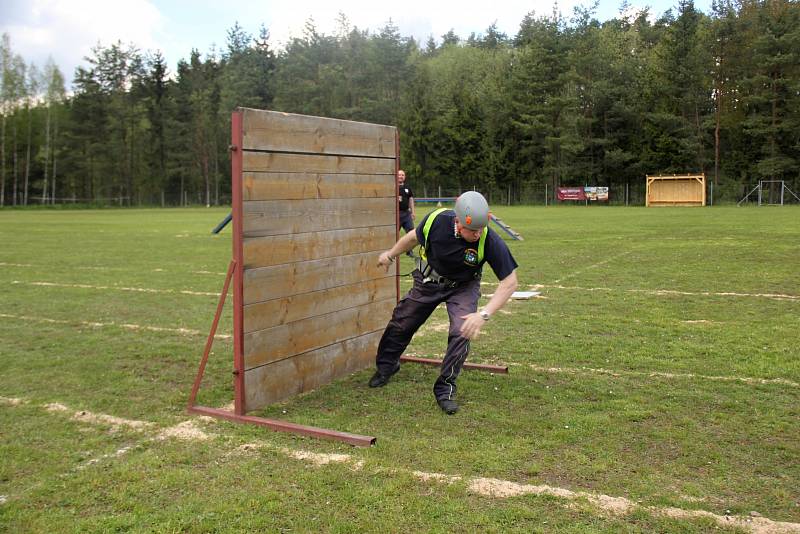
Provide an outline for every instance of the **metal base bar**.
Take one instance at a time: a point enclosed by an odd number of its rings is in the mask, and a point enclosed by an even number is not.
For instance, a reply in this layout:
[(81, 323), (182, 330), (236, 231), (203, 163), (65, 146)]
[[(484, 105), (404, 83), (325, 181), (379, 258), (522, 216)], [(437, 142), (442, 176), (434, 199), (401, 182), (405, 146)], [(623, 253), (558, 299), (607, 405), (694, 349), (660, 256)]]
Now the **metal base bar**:
[[(503, 374), (508, 374), (508, 366), (501, 366), (486, 364), (468, 363), (468, 362), (463, 365), (464, 369), (478, 370)], [(442, 360), (431, 359), (415, 357), (403, 355), (400, 359), (401, 362), (417, 363), (434, 366), (441, 366)]]
[(244, 415), (238, 415), (229, 411), (201, 406), (193, 406), (188, 409), (189, 412), (228, 420), (239, 423), (245, 423), (263, 426), (276, 431), (285, 432), (319, 438), (344, 442), (355, 446), (366, 447), (372, 446), (376, 441), (376, 437), (353, 434), (315, 427), (302, 425), (276, 420)]

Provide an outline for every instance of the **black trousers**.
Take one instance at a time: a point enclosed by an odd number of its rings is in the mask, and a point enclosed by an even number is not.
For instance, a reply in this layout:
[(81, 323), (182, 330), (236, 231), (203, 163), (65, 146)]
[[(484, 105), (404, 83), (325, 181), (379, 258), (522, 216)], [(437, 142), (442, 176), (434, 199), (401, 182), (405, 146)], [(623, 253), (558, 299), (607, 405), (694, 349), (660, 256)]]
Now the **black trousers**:
[(434, 385), (433, 391), (437, 399), (452, 399), (456, 391), (456, 380), (468, 355), (470, 344), (468, 339), (460, 335), (460, 329), (464, 321), (461, 316), (476, 312), (480, 291), (480, 281), (476, 279), (464, 283), (454, 288), (448, 288), (442, 284), (422, 283), (422, 275), (416, 269), (412, 274), (414, 281), (413, 287), (398, 303), (379, 343), (376, 358), (376, 365), (379, 372), (388, 376), (398, 371), (400, 358), (416, 332), (429, 317), (439, 304), (446, 303), (449, 319), (448, 345), (442, 364), (439, 376)]
[(411, 210), (401, 210), (399, 214), (399, 219), (400, 227), (405, 230), (406, 233), (414, 231), (414, 223), (411, 217)]

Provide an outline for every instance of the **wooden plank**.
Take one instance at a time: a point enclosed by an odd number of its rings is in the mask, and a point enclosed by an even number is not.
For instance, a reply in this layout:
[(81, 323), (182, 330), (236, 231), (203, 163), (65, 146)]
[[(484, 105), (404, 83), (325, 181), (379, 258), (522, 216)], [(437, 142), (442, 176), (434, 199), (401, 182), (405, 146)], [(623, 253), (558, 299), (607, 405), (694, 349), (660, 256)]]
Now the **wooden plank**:
[(395, 175), (395, 158), (388, 159), (348, 156), (339, 156), (304, 154), (290, 154), (243, 151), (243, 172), (276, 172), (362, 174)]
[(267, 150), (330, 154), (395, 157), (395, 127), (375, 124), (262, 110), (243, 109), (244, 127), (244, 139), (243, 146), (245, 150)]
[(281, 401), (296, 394), (313, 390), (331, 382), (336, 379), (374, 365), (377, 346), (383, 331), (381, 330), (353, 338), (322, 348), (266, 365), (251, 369), (245, 372), (245, 401), (246, 411), (256, 410), (272, 403)]
[(361, 228), (287, 235), (245, 238), (243, 244), (243, 254), (244, 268), (246, 269), (354, 254), (387, 250), (395, 243), (395, 225)]
[(342, 229), (392, 225), (395, 220), (395, 205), (397, 201), (393, 196), (388, 198), (352, 199), (324, 199), (252, 201), (243, 203), (243, 234), (245, 238), (274, 235), (326, 231)]
[(338, 174), (312, 173), (248, 172), (243, 175), (243, 200), (248, 201), (255, 200), (351, 198), (366, 198), (393, 197), (397, 194), (395, 177), (384, 174)]
[(394, 297), (384, 300), (261, 330), (244, 334), (244, 349), (245, 369), (249, 369), (342, 341), (384, 328), (390, 317), (396, 302)]
[(343, 286), (251, 304), (244, 307), (244, 332), (247, 333), (333, 312), (391, 298), (396, 295), (394, 280), (390, 278), (380, 278)]
[(349, 255), (295, 263), (290, 263), (247, 270), (244, 274), (244, 305), (262, 301), (362, 282), (377, 279), (388, 278), (394, 281), (395, 273), (393, 268), (388, 273), (386, 269), (377, 265), (378, 252), (368, 252), (360, 254)]

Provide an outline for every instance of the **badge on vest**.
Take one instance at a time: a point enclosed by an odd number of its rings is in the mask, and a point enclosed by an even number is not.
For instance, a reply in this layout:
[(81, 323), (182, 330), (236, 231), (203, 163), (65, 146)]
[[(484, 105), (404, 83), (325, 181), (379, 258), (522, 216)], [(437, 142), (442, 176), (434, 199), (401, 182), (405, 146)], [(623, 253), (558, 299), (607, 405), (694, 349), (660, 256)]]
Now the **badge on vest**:
[(478, 255), (478, 251), (474, 249), (466, 249), (464, 255), (464, 263), (470, 266), (474, 267), (478, 265), (479, 261)]

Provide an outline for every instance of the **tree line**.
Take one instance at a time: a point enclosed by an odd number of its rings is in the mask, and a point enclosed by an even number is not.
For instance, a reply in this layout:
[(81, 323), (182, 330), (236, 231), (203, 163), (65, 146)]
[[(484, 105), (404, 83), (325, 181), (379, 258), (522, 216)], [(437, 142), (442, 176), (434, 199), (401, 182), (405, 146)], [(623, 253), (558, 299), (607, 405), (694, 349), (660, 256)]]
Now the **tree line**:
[(505, 35), (493, 23), (483, 33), (461, 37), (452, 32), (423, 43), (402, 35), (391, 21), (375, 32), (354, 27), (343, 14), (333, 35), (322, 34), (309, 19), (302, 34), (278, 50), (271, 46), (267, 28), (252, 36), (237, 24), (227, 32), (225, 47), (202, 54), (196, 49), (171, 72), (160, 52), (143, 52), (128, 44), (98, 45), (75, 72), (70, 92), (58, 67), (50, 61), (41, 70), (14, 53), (9, 35), (3, 35), (0, 159), (0, 206), (69, 202), (129, 205), (226, 204), (230, 199), (230, 112), (240, 106), (395, 125), (400, 131), (402, 165), (415, 189), (458, 191), (474, 187), (506, 202), (524, 202), (543, 187), (643, 185), (645, 174), (706, 173), (720, 197), (736, 200), (759, 180), (783, 180), (797, 192), (800, 179), (800, 4), (794, 0), (715, 0), (709, 15), (698, 11), (691, 0), (680, 0), (676, 8), (654, 20), (647, 11), (630, 13), (624, 4), (616, 18), (601, 23), (594, 17), (594, 7), (578, 7), (568, 19), (559, 13), (525, 15), (515, 36)]

